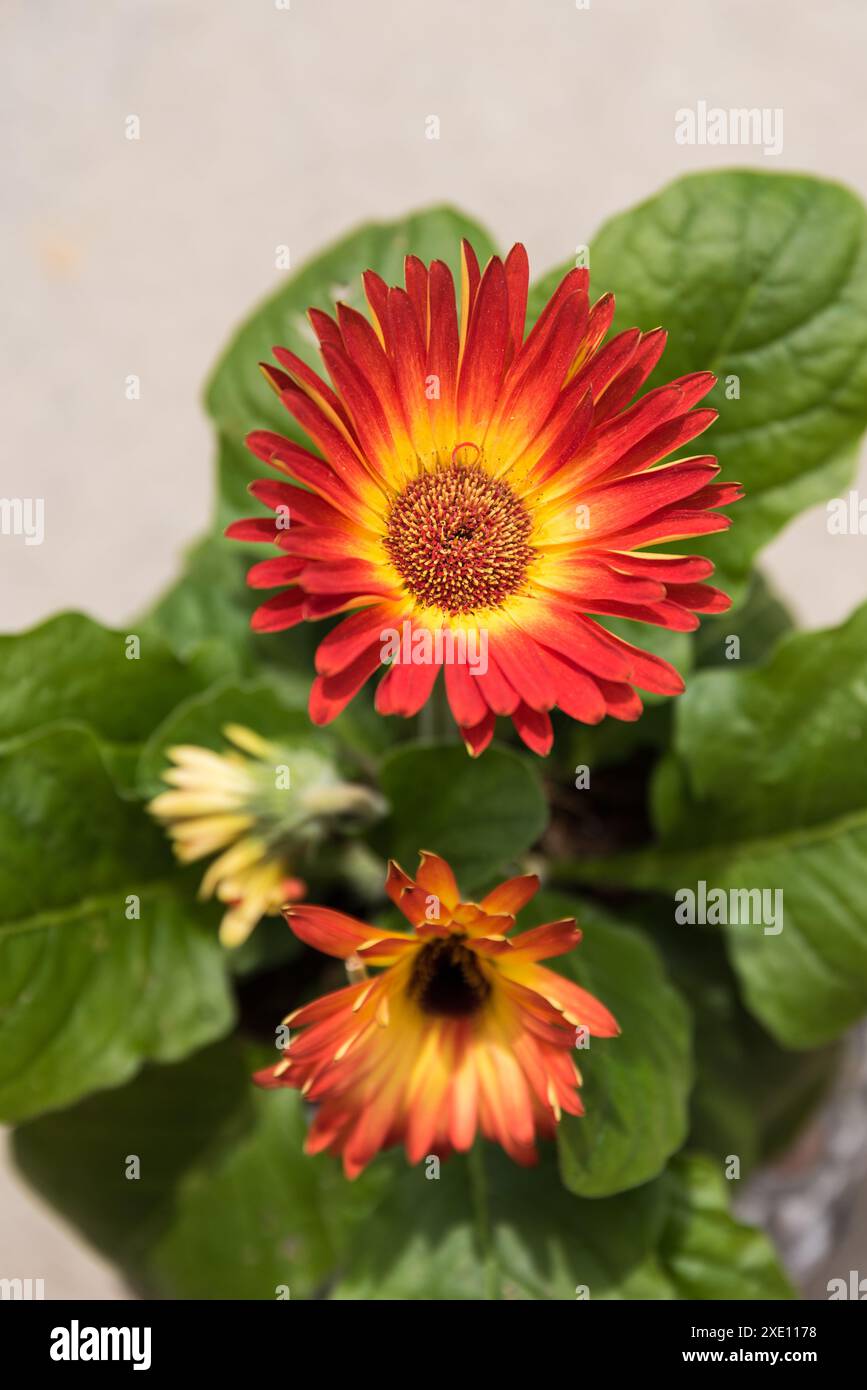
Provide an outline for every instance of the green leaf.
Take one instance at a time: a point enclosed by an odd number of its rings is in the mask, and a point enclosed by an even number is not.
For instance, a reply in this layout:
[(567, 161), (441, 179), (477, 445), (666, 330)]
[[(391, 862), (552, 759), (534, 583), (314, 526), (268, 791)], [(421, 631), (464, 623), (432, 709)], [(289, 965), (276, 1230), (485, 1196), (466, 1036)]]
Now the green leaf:
[[(91, 726), (104, 745), (106, 756), (124, 785), (127, 780), (127, 770), (143, 740), (179, 701), (208, 684), (211, 672), (207, 664), (183, 663), (160, 635), (148, 634), (136, 623), (125, 632), (109, 630), (81, 613), (62, 613), (24, 634), (0, 636), (0, 739), (6, 739), (46, 725), (75, 720)], [(140, 639), (139, 656), (127, 656), (137, 649), (128, 641), (132, 636)]]
[(656, 1176), (686, 1138), (689, 1094), (692, 1082), (691, 1027), (688, 1010), (676, 989), (670, 984), (657, 951), (644, 934), (620, 923), (593, 904), (546, 891), (538, 896), (521, 919), (520, 928), (557, 919), (575, 916), (585, 936), (576, 950), (547, 964), (598, 997), (614, 1013), (622, 1033), (615, 1039), (591, 1038), (589, 1047), (574, 1054), (583, 1076), (582, 1095), (586, 1113), (580, 1117), (564, 1116), (558, 1131), (561, 1177), (568, 1188), (582, 1197), (600, 1197), (633, 1188)]
[(305, 314), (309, 306), (330, 312), (337, 299), (363, 311), (366, 307), (361, 280), (362, 272), (371, 267), (390, 284), (402, 282), (405, 256), (412, 253), (426, 262), (439, 258), (450, 265), (459, 285), (460, 239), (470, 238), (483, 264), (495, 250), (486, 231), (456, 209), (441, 205), (390, 222), (364, 224), (306, 263), (251, 315), (236, 333), (212, 375), (206, 391), (206, 406), (217, 426), (220, 438), (220, 498), (219, 525), (256, 510), (243, 493), (248, 481), (262, 475), (262, 465), (245, 454), (240, 445), (251, 428), (273, 429), (307, 444), (291, 417), (263, 380), (256, 364), (270, 360), (274, 344), (291, 349), (316, 369), (321, 366), (316, 340)]
[(334, 1159), (312, 1162), (302, 1151), (308, 1121), (298, 1092), (285, 1092), (257, 1093), (247, 1100), (255, 1121), (246, 1139), (219, 1155), (213, 1165), (187, 1175), (178, 1190), (172, 1224), (153, 1248), (149, 1262), (153, 1286), (182, 1297), (247, 1299), (276, 1298), (282, 1286), (292, 1298), (322, 1297), (347, 1249), (351, 1235), (373, 1204), (374, 1196), (389, 1176), (384, 1171), (372, 1172), (350, 1186)]
[[(593, 1201), (574, 1197), (557, 1182), (553, 1146), (544, 1145), (539, 1169), (521, 1169), (489, 1144), (442, 1163), (438, 1178), (430, 1162), (410, 1168), (399, 1153), (380, 1157), (355, 1183), (346, 1182), (332, 1157), (304, 1157), (305, 1107), (296, 1091), (257, 1092), (248, 1079), (253, 1060), (234, 1042), (208, 1049), (176, 1067), (148, 1068), (126, 1088), (92, 1097), (71, 1110), (25, 1125), (14, 1134), (14, 1158), (27, 1180), (109, 1258), (116, 1260), (139, 1292), (156, 1297), (272, 1299), (287, 1285), (292, 1298), (416, 1300), (573, 1300), (581, 1285), (595, 1298), (723, 1296), (733, 1298), (787, 1297), (788, 1289), (765, 1238), (734, 1223), (725, 1211), (725, 1184), (707, 1161), (678, 1161), (662, 1178), (624, 1195)], [(139, 1158), (139, 1177), (127, 1176), (133, 1156)]]
[(464, 894), (474, 892), (535, 843), (547, 824), (547, 807), (536, 767), (523, 756), (501, 747), (490, 747), (479, 760), (471, 760), (462, 746), (443, 744), (408, 744), (385, 757), (380, 770), (380, 786), (393, 811), (376, 836), (376, 843), (383, 853), (396, 859), (412, 873), (420, 850), (435, 851), (450, 862)]
[[(579, 1202), (560, 1186), (549, 1147), (541, 1171), (520, 1169), (492, 1147), (485, 1146), (482, 1188), (469, 1163), (462, 1156), (443, 1163), (439, 1180), (427, 1180), (425, 1164), (409, 1168), (400, 1154), (381, 1157), (355, 1183), (346, 1182), (335, 1159), (304, 1156), (305, 1108), (297, 1091), (258, 1092), (247, 1078), (252, 1065), (235, 1043), (209, 1049), (174, 1068), (148, 1068), (126, 1088), (92, 1097), (70, 1111), (23, 1126), (14, 1136), (15, 1159), (29, 1181), (109, 1257), (117, 1261), (143, 1294), (179, 1298), (274, 1298), (279, 1285), (288, 1285), (293, 1298), (472, 1299), (488, 1297), (574, 1298), (576, 1283), (590, 1283), (593, 1293), (612, 1287), (650, 1252), (663, 1217), (660, 1189), (651, 1187), (605, 1202)], [(126, 1178), (129, 1154), (140, 1158), (140, 1179)]]
[(771, 923), (727, 926), (728, 945), (748, 1006), (783, 1045), (800, 1049), (833, 1041), (867, 1009), (867, 917), (860, 889), (867, 872), (867, 766), (863, 754), (867, 726), (867, 604), (840, 628), (785, 638), (766, 666), (749, 670), (717, 669), (699, 672), (678, 704), (674, 757), (665, 761), (654, 798), (660, 833), (660, 846), (633, 856), (578, 866), (575, 877), (671, 892), (705, 883), (710, 888), (783, 890), (782, 931)]
[[(696, 1082), (691, 1105), (690, 1144), (724, 1161), (729, 1156), (739, 1157), (741, 1179), (748, 1176), (761, 1163), (784, 1157), (827, 1096), (839, 1070), (839, 1048), (832, 1046), (800, 1054), (781, 1049), (742, 1008), (734, 996), (729, 996), (729, 1009), (719, 1008), (705, 1017), (702, 1037), (696, 1041)], [(700, 981), (693, 1005), (697, 1017), (700, 998), (708, 991), (710, 981)]]
[(701, 1156), (684, 1154), (677, 1157), (662, 1180), (667, 1199), (666, 1219), (654, 1255), (629, 1279), (620, 1296), (655, 1299), (756, 1301), (794, 1298), (794, 1291), (778, 1263), (771, 1244), (761, 1232), (736, 1222), (728, 1213), (727, 1184), (720, 1167)]
[[(69, 1103), (90, 1090), (122, 1083), (148, 1058), (174, 1060), (225, 1032), (232, 1023), (233, 1009), (216, 934), (188, 900), (162, 836), (140, 807), (119, 797), (104, 764), (95, 737), (81, 728), (60, 727), (7, 743), (0, 764), (0, 1116), (9, 1121)], [(140, 918), (127, 918), (131, 895), (138, 897)]]
[(669, 973), (680, 993), (689, 1000), (694, 1022), (695, 1085), (692, 1092), (689, 1146), (711, 1154), (722, 1164), (730, 1154), (739, 1157), (742, 1179), (760, 1162), (775, 1156), (787, 1147), (825, 1093), (838, 1068), (839, 1050), (836, 1045), (805, 1054), (782, 1049), (744, 1008), (722, 938), (712, 929), (687, 932), (664, 916), (664, 900), (642, 903), (642, 920), (664, 958)]
[(457, 1156), (442, 1165), (438, 1179), (426, 1179), (424, 1166), (396, 1169), (385, 1195), (361, 1230), (331, 1297), (356, 1300), (575, 1300), (578, 1286), (587, 1286), (591, 1298), (617, 1296), (618, 1287), (654, 1248), (664, 1217), (664, 1194), (657, 1183), (601, 1202), (573, 1198), (559, 1183), (550, 1147), (546, 1145), (538, 1169), (521, 1169), (492, 1145), (480, 1144), (469, 1157)]
[[(689, 449), (716, 452), (723, 468), (722, 477), (743, 483), (746, 496), (734, 509), (730, 532), (690, 545), (718, 562), (724, 587), (745, 578), (755, 553), (800, 511), (839, 492), (851, 478), (857, 442), (867, 424), (867, 216), (859, 199), (842, 186), (803, 175), (738, 170), (692, 174), (674, 183), (643, 204), (608, 221), (592, 242), (591, 273), (597, 292), (613, 291), (617, 299), (616, 327), (668, 328), (670, 344), (649, 386), (698, 370), (715, 370), (721, 380), (707, 401), (721, 412), (717, 425)], [(536, 314), (566, 269), (562, 266), (535, 289), (530, 306)], [(727, 399), (725, 384), (730, 375), (740, 379), (739, 399)]]
[[(260, 1061), (232, 1041), (202, 1051), (179, 1066), (148, 1068), (127, 1087), (93, 1097), (63, 1114), (49, 1116), (15, 1131), (15, 1159), (32, 1183), (81, 1229), (88, 1240), (118, 1264), (144, 1295), (180, 1298), (275, 1299), (279, 1285), (288, 1285), (292, 1298), (317, 1296), (344, 1253), (350, 1237), (389, 1175), (384, 1170), (348, 1184), (332, 1158), (311, 1160), (301, 1152), (306, 1126), (303, 1102), (296, 1091), (260, 1092), (249, 1078)], [(140, 1177), (127, 1177), (130, 1156), (139, 1158)]]
[[(244, 1108), (250, 1080), (234, 1044), (227, 1042), (204, 1049), (180, 1065), (146, 1068), (129, 1084), (88, 1098), (71, 1108), (22, 1125), (13, 1135), (14, 1156), (30, 1181), (75, 1224), (92, 1244), (103, 1250), (128, 1273), (137, 1269), (169, 1211), (173, 1189), (186, 1169), (206, 1160), (221, 1142), (235, 1142), (248, 1123)], [(126, 1178), (129, 1156), (140, 1159), (140, 1178)]]

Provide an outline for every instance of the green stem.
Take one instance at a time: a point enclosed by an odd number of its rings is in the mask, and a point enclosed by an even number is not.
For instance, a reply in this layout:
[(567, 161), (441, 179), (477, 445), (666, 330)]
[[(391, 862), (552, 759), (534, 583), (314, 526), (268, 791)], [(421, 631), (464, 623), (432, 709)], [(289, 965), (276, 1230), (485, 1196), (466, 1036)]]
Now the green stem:
[(418, 717), (418, 732), (419, 738), (427, 742), (433, 742), (436, 738), (435, 719), (435, 712), (433, 701), (429, 698), (420, 711)]
[(500, 1289), (489, 1213), (487, 1180), (484, 1163), (484, 1152), (482, 1142), (478, 1139), (467, 1155), (467, 1161), (475, 1219), (477, 1239), (483, 1264), (485, 1297), (490, 1301), (500, 1300)]
[(449, 707), (445, 687), (444, 674), (440, 672), (431, 695), (419, 713), (418, 732), (420, 737), (426, 741), (431, 741), (449, 743), (460, 742), (460, 735)]

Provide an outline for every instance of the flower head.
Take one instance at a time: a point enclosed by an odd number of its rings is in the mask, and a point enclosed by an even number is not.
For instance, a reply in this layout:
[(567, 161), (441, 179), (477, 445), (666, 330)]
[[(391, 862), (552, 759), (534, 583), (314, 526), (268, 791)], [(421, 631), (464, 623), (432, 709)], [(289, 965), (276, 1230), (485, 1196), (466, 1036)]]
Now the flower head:
[(247, 439), (253, 453), (303, 486), (268, 480), (252, 484), (251, 492), (277, 515), (233, 523), (227, 533), (240, 540), (276, 543), (282, 554), (252, 567), (249, 584), (280, 591), (255, 610), (253, 628), (274, 632), (307, 620), (349, 613), (319, 645), (309, 714), (320, 725), (332, 720), (382, 666), (388, 665), (375, 696), (380, 713), (413, 716), (426, 703), (442, 667), (448, 700), (469, 751), (477, 755), (491, 740), (497, 715), (508, 716), (529, 748), (547, 754), (553, 738), (549, 711), (556, 707), (583, 723), (637, 719), (643, 707), (635, 689), (676, 695), (684, 685), (671, 665), (605, 631), (593, 615), (623, 618), (685, 631), (698, 626), (697, 614), (725, 611), (728, 598), (704, 583), (714, 567), (703, 557), (648, 552), (646, 546), (724, 530), (730, 522), (716, 510), (740, 496), (739, 485), (713, 483), (719, 465), (706, 455), (658, 465), (711, 424), (715, 411), (695, 408), (716, 380), (710, 372), (690, 374), (633, 400), (662, 355), (666, 334), (629, 329), (604, 342), (615, 310), (610, 294), (590, 306), (588, 271), (574, 268), (564, 278), (525, 338), (528, 262), (522, 245), (480, 270), (471, 246), (464, 242), (459, 314), (451, 274), (445, 263), (406, 259), (406, 288), (390, 288), (371, 270), (363, 276), (370, 318), (340, 303), (335, 318), (310, 310), (330, 385), (290, 350), (274, 348), (279, 367), (263, 367), (268, 380), (318, 449), (317, 454), (266, 430)]
[(593, 995), (538, 962), (571, 951), (582, 938), (573, 920), (559, 920), (509, 938), (518, 911), (539, 889), (535, 875), (506, 880), (479, 903), (462, 902), (452, 870), (440, 856), (424, 852), (415, 881), (392, 861), (385, 888), (411, 925), (412, 932), (382, 931), (327, 908), (304, 905), (286, 908), (287, 921), (299, 938), (327, 954), (382, 969), (375, 977), (359, 981), (296, 1010), (284, 1020), (294, 1031), (280, 1061), (255, 1076), (261, 1086), (295, 1086), (318, 1106), (306, 1144), (307, 1151), (341, 1153), (347, 1177), (355, 1177), (379, 1150), (403, 1142), (409, 1161), (471, 1148), (478, 1129), (522, 1165), (535, 1162), (535, 1137), (552, 1137), (562, 1113), (583, 1114), (578, 1088), (581, 1078), (573, 1056), (578, 1029), (607, 1038), (619, 1032), (613, 1016)]
[(230, 906), (221, 921), (220, 936), (224, 946), (240, 946), (264, 914), (277, 914), (284, 904), (302, 898), (307, 886), (293, 874), (292, 864), (299, 854), (322, 839), (330, 830), (368, 821), (381, 811), (381, 799), (365, 787), (342, 782), (330, 758), (305, 748), (281, 746), (240, 725), (230, 724), (222, 730), (234, 749), (223, 753), (195, 745), (182, 745), (167, 749), (173, 764), (162, 776), (172, 789), (159, 794), (148, 804), (151, 813), (166, 824), (178, 859), (185, 864), (220, 851), (201, 881), (200, 896), (215, 896)]

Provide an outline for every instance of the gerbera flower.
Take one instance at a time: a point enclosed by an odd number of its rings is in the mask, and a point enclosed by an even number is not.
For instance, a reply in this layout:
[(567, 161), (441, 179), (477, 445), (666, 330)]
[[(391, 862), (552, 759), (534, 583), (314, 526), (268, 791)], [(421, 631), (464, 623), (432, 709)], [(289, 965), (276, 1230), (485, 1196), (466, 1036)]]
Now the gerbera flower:
[(328, 908), (303, 905), (284, 910), (292, 930), (303, 941), (332, 956), (382, 968), (382, 972), (301, 1007), (283, 1021), (299, 1033), (291, 1037), (281, 1061), (255, 1075), (260, 1086), (296, 1086), (317, 1106), (305, 1151), (341, 1153), (347, 1177), (355, 1177), (379, 1150), (403, 1142), (409, 1161), (471, 1148), (478, 1128), (522, 1165), (535, 1162), (534, 1138), (553, 1136), (562, 1112), (583, 1114), (578, 1088), (581, 1078), (573, 1056), (578, 1029), (607, 1038), (619, 1032), (614, 1018), (597, 998), (538, 962), (571, 951), (582, 938), (573, 919), (551, 922), (509, 940), (517, 912), (538, 891), (538, 879), (531, 875), (507, 880), (478, 903), (462, 903), (453, 873), (443, 858), (424, 852), (415, 881), (393, 862), (389, 866), (386, 891), (411, 924), (412, 933), (379, 930)]
[(351, 612), (319, 645), (309, 714), (320, 725), (334, 718), (383, 664), (390, 663), (375, 695), (380, 713), (412, 716), (427, 702), (442, 665), (449, 706), (471, 753), (479, 754), (493, 736), (496, 715), (510, 716), (524, 743), (542, 755), (551, 749), (553, 707), (584, 723), (637, 719), (643, 707), (635, 689), (672, 695), (684, 685), (671, 665), (607, 632), (591, 615), (626, 618), (686, 632), (698, 626), (698, 613), (718, 613), (730, 606), (725, 594), (704, 584), (714, 566), (701, 556), (648, 553), (646, 546), (724, 530), (730, 521), (715, 510), (741, 496), (738, 485), (713, 483), (719, 465), (707, 455), (656, 466), (712, 424), (717, 412), (694, 408), (715, 383), (710, 371), (684, 376), (631, 402), (661, 357), (666, 334), (628, 329), (603, 345), (615, 308), (611, 294), (589, 306), (587, 270), (568, 272), (525, 339), (528, 261), (521, 244), (480, 272), (472, 247), (464, 242), (459, 316), (452, 277), (445, 263), (406, 259), (406, 288), (389, 288), (372, 270), (363, 277), (371, 319), (340, 303), (335, 317), (309, 310), (331, 385), (290, 350), (274, 348), (279, 367), (263, 367), (270, 384), (319, 450), (317, 455), (274, 433), (256, 430), (246, 441), (254, 454), (309, 490), (272, 480), (253, 483), (251, 493), (278, 515), (233, 523), (226, 533), (240, 540), (277, 543), (282, 553), (250, 570), (250, 585), (280, 590), (257, 609), (251, 622), (258, 631), (277, 631), (307, 620)]
[(225, 946), (238, 946), (247, 938), (263, 915), (278, 913), (283, 904), (303, 898), (307, 886), (293, 874), (292, 861), (332, 830), (366, 823), (383, 810), (382, 799), (365, 787), (342, 782), (331, 759), (305, 748), (282, 747), (241, 726), (229, 723), (222, 732), (235, 749), (224, 754), (198, 745), (181, 745), (166, 750), (174, 765), (162, 774), (172, 790), (157, 795), (148, 805), (151, 813), (166, 824), (177, 858), (184, 864), (221, 851), (201, 880), (200, 897), (214, 896), (230, 906), (220, 925), (220, 938)]

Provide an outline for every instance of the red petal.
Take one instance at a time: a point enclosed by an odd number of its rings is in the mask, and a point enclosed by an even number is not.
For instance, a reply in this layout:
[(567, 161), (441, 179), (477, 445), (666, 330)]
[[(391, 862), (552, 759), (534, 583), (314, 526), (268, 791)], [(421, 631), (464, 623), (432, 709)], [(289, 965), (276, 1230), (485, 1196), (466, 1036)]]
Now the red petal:
[(523, 742), (534, 752), (541, 756), (548, 756), (553, 742), (553, 729), (549, 715), (545, 712), (532, 709), (522, 702), (512, 716), (515, 727)]
[(489, 264), (481, 281), (471, 317), (460, 372), (457, 401), (458, 429), (461, 439), (480, 443), (493, 410), (502, 380), (508, 335), (508, 312), (505, 276), (501, 260), (494, 258)]
[(302, 561), (280, 556), (259, 562), (251, 567), (246, 576), (248, 585), (252, 588), (266, 589), (284, 586), (296, 579), (303, 565)]
[(519, 701), (519, 696), (500, 670), (493, 655), (488, 652), (488, 670), (474, 678), (478, 683), (487, 704), (494, 713), (500, 715), (511, 715)]
[(269, 599), (253, 612), (250, 623), (253, 630), (259, 632), (271, 632), (283, 630), (294, 626), (303, 621), (304, 592), (298, 588), (292, 588)]
[(427, 323), (428, 313), (428, 272), (423, 262), (415, 255), (407, 255), (405, 259), (405, 277), (406, 291), (414, 309), (422, 342), (426, 345), (428, 327)]
[(509, 360), (513, 359), (523, 342), (528, 294), (529, 270), (529, 262), (525, 247), (520, 243), (516, 243), (511, 249), (506, 259), (504, 267), (508, 299), (509, 334), (510, 338)]
[(380, 644), (378, 641), (340, 672), (332, 676), (318, 676), (312, 686), (309, 699), (309, 715), (314, 724), (323, 725), (332, 721), (346, 706), (380, 665)]
[(552, 709), (556, 702), (555, 681), (538, 643), (518, 626), (514, 625), (496, 635), (496, 662), (511, 686), (517, 691), (523, 702), (538, 710)]
[(355, 613), (338, 624), (321, 642), (315, 654), (315, 668), (320, 675), (333, 675), (349, 665), (370, 646), (373, 640), (380, 640), (384, 627), (393, 626), (398, 622), (402, 609), (398, 606), (387, 604), (377, 604)]
[(478, 679), (470, 674), (465, 665), (455, 664), (446, 664), (444, 668), (445, 684), (449, 706), (457, 724), (471, 727), (481, 722), (488, 714), (488, 707), (479, 687)]
[(277, 530), (275, 522), (270, 518), (262, 518), (241, 519), (232, 523), (226, 528), (224, 533), (227, 538), (247, 542), (277, 543)]
[(641, 388), (662, 356), (667, 340), (667, 333), (660, 328), (641, 336), (639, 344), (629, 364), (605, 391), (604, 400), (600, 401), (596, 414), (597, 421), (602, 421), (610, 418), (631, 401)]
[(460, 901), (460, 894), (454, 874), (449, 864), (443, 858), (429, 851), (420, 851), (420, 866), (416, 876), (416, 883), (427, 894), (434, 894), (451, 912)]
[(479, 723), (471, 727), (461, 727), (460, 731), (466, 747), (471, 756), (478, 757), (491, 743), (495, 731), (496, 719), (494, 714), (490, 710)]
[(400, 663), (391, 665), (376, 690), (375, 707), (378, 713), (386, 715), (414, 716), (423, 706), (431, 694), (440, 668), (433, 663), (427, 664)]

